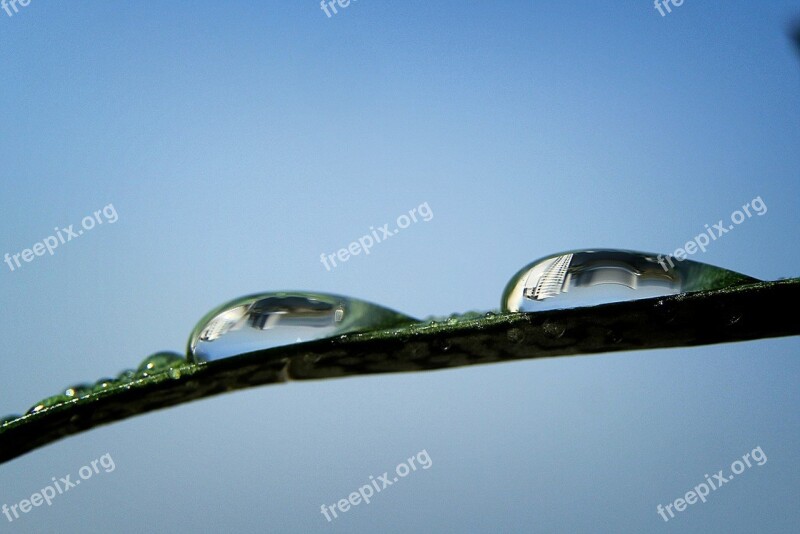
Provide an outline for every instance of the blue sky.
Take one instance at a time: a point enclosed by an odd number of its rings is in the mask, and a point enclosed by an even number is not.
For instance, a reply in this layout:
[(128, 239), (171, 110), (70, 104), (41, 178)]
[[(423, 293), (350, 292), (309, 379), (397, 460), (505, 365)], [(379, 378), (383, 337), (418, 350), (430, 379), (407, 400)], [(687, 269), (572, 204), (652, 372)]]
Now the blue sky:
[[(419, 317), (497, 308), (505, 282), (526, 263), (558, 251), (596, 247), (671, 252), (759, 195), (768, 208), (691, 258), (767, 279), (797, 276), (800, 62), (786, 31), (800, 13), (796, 2), (687, 1), (662, 18), (651, 2), (355, 2), (328, 19), (317, 2), (51, 3), (34, 0), (10, 17), (0, 10), (0, 215), (0, 254), (19, 252), (112, 203), (119, 216), (13, 271), (0, 263), (4, 350), (0, 362), (0, 412), (18, 412), (69, 384), (115, 374), (158, 350), (183, 350), (192, 327), (209, 309), (241, 295), (280, 289), (304, 289), (358, 296)], [(107, 452), (117, 467), (13, 522), (0, 524), (16, 532), (115, 531), (448, 532), (643, 532), (787, 532), (798, 524), (798, 341), (791, 338), (707, 347), (532, 361), (448, 371), (290, 384), (230, 394), (138, 417), (55, 443), (0, 467), (0, 504), (16, 502)], [(424, 448), (431, 455), (432, 468), (411, 474), (367, 505), (354, 508), (328, 524), (319, 505), (333, 503)], [(759, 445), (769, 459), (665, 523), (655, 511)], [(426, 201), (434, 215), (328, 272), (319, 259)]]

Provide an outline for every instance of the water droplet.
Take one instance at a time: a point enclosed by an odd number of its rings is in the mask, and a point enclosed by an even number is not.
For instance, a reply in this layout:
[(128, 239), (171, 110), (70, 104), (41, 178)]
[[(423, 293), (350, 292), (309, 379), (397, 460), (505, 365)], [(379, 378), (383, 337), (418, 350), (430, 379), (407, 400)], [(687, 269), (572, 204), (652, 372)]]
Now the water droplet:
[(491, 318), (495, 316), (496, 315), (495, 312), (489, 311), (484, 314), (485, 319), (486, 318)]
[(109, 378), (103, 378), (97, 381), (96, 381), (93, 387), (93, 392), (103, 391), (111, 388), (119, 382), (115, 379)]
[(756, 279), (725, 269), (689, 260), (679, 261), (673, 257), (625, 250), (596, 249), (561, 253), (543, 258), (524, 267), (508, 283), (501, 298), (503, 311), (523, 312), (597, 305), (606, 303), (655, 297), (695, 291), (707, 290), (758, 282)]
[(44, 399), (33, 406), (25, 413), (30, 414), (36, 413), (45, 409), (67, 401), (71, 400), (71, 398), (64, 395), (56, 395)]
[(71, 398), (78, 398), (89, 395), (93, 391), (93, 386), (89, 384), (78, 384), (68, 387), (64, 392), (64, 396)]
[(123, 383), (125, 382), (129, 382), (137, 378), (137, 372), (131, 369), (127, 369), (118, 374), (117, 381)]
[(190, 336), (188, 350), (190, 361), (215, 360), (254, 351), (334, 336), (361, 330), (388, 328), (418, 321), (410, 317), (372, 303), (331, 294), (296, 292), (278, 292), (253, 295), (240, 298), (214, 309), (201, 319)]
[(138, 375), (144, 377), (149, 376), (166, 371), (171, 368), (179, 366), (186, 363), (186, 359), (180, 354), (172, 352), (156, 352), (143, 360), (137, 370)]
[(558, 339), (558, 338), (562, 337), (566, 330), (566, 326), (562, 323), (548, 319), (542, 324), (542, 328), (546, 336)]

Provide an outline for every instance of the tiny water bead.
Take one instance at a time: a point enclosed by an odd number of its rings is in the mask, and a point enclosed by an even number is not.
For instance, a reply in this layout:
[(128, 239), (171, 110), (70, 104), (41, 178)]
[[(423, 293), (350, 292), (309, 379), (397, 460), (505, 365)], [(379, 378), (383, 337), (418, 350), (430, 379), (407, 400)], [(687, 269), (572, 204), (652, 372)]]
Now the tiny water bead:
[(89, 384), (79, 384), (70, 386), (64, 391), (64, 395), (69, 398), (79, 398), (90, 394), (93, 390), (93, 386)]
[(45, 398), (30, 408), (26, 413), (29, 414), (36, 413), (52, 406), (91, 395), (96, 389), (96, 385), (83, 383), (74, 385), (68, 387), (60, 394)]
[(95, 382), (93, 386), (93, 392), (105, 391), (113, 387), (119, 383), (116, 379), (110, 378), (102, 378)]
[(258, 350), (340, 335), (357, 331), (387, 328), (418, 322), (414, 318), (375, 304), (360, 300), (331, 294), (298, 292), (275, 292), (252, 295), (233, 300), (212, 310), (201, 319), (190, 336), (187, 353), (190, 361), (197, 362), (216, 360)]
[(560, 253), (543, 258), (525, 266), (508, 283), (502, 296), (502, 310), (513, 312), (525, 312), (598, 305), (607, 303), (664, 296), (695, 291), (710, 290), (743, 284), (758, 283), (757, 279), (729, 270), (689, 260), (679, 261), (673, 257), (636, 251), (605, 249), (595, 249)]
[(174, 352), (156, 352), (143, 360), (137, 370), (128, 369), (120, 373), (117, 378), (103, 378), (92, 384), (83, 383), (70, 386), (61, 393), (44, 399), (30, 408), (26, 413), (32, 414), (62, 403), (89, 396), (89, 395), (111, 389), (116, 386), (164, 372), (168, 373), (171, 378), (177, 378), (181, 375), (175, 368), (187, 363), (186, 357)]
[(36, 413), (50, 407), (72, 400), (72, 398), (62, 394), (58, 395), (55, 395), (44, 399), (37, 403), (28, 410), (25, 414), (31, 414)]
[(186, 358), (178, 353), (161, 351), (154, 353), (143, 360), (137, 370), (138, 376), (144, 377), (153, 375), (187, 363)]

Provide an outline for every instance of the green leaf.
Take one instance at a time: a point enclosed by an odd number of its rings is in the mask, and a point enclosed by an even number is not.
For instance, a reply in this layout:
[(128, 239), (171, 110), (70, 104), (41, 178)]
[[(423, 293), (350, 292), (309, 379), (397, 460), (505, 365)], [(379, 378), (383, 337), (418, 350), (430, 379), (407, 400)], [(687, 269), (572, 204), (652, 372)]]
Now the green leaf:
[(800, 298), (800, 278), (582, 308), (528, 313), (468, 314), (436, 324), (421, 323), (394, 329), (355, 334), (265, 350), (197, 365), (189, 363), (80, 398), (71, 399), (4, 424), (0, 429), (0, 464), (64, 437), (143, 413), (239, 389), (294, 380), (320, 379), (380, 373), (422, 371), (470, 365), (559, 356), (595, 354), (616, 351), (695, 346), (800, 334), (800, 323), (788, 311)]

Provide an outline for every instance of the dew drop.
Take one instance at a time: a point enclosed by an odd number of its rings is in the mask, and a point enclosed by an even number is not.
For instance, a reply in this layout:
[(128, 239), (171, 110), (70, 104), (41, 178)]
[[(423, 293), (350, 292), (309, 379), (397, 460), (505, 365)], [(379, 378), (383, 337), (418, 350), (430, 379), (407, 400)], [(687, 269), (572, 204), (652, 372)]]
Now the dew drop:
[(509, 282), (504, 291), (501, 304), (503, 311), (524, 312), (598, 305), (607, 303), (656, 297), (688, 292), (717, 289), (736, 285), (754, 283), (759, 280), (729, 270), (689, 260), (679, 261), (673, 257), (642, 252), (606, 249), (595, 249), (561, 253), (543, 258), (525, 266)]
[(33, 406), (25, 413), (30, 414), (36, 413), (45, 409), (68, 401), (72, 399), (64, 395), (56, 395), (44, 399)]
[(82, 383), (68, 387), (64, 392), (64, 395), (70, 398), (78, 398), (89, 395), (92, 392), (93, 386), (89, 384)]
[(252, 295), (237, 299), (214, 309), (201, 319), (191, 334), (188, 345), (189, 360), (195, 362), (216, 360), (249, 352), (334, 336), (357, 331), (386, 328), (417, 322), (417, 320), (389, 309), (364, 301), (331, 294), (296, 292), (277, 292)]
[(119, 382), (115, 379), (111, 378), (102, 378), (96, 382), (93, 386), (93, 392), (97, 392), (106, 390), (111, 388)]
[(149, 376), (166, 371), (171, 368), (179, 366), (186, 363), (186, 359), (180, 354), (172, 352), (157, 352), (145, 358), (141, 363), (137, 370), (138, 375), (144, 377)]
[(137, 372), (131, 369), (127, 369), (118, 374), (117, 381), (123, 383), (129, 382), (137, 378)]

